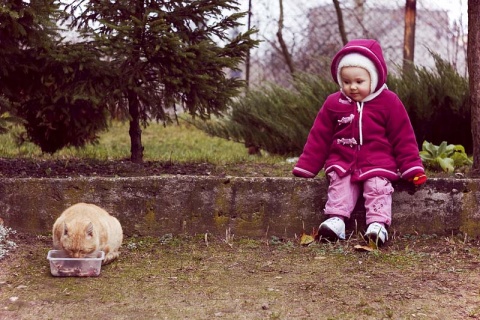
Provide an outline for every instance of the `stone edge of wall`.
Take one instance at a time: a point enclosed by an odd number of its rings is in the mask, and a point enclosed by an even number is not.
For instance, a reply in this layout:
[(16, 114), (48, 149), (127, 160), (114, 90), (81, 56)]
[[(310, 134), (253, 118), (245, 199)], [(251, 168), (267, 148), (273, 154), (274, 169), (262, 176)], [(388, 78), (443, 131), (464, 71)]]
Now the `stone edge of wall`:
[[(99, 205), (119, 219), (126, 235), (146, 235), (159, 236), (170, 233), (202, 234), (209, 233), (224, 236), (226, 229), (237, 236), (260, 237), (275, 235), (281, 237), (292, 237), (316, 228), (323, 218), (322, 212), (326, 199), (326, 180), (321, 178), (313, 179), (261, 177), (173, 176), (161, 176), (118, 178), (88, 177), (82, 178), (0, 178), (0, 216), (8, 226), (17, 231), (38, 234), (48, 234), (57, 216), (67, 207), (78, 202), (87, 202)], [(395, 191), (393, 198), (393, 223), (391, 228), (398, 233), (410, 233), (448, 235), (459, 232), (474, 236), (480, 235), (479, 187), (480, 179), (453, 179), (433, 178), (416, 191), (410, 183), (400, 182), (394, 183)], [(365, 222), (363, 204), (360, 200), (346, 228), (352, 232), (364, 230)]]

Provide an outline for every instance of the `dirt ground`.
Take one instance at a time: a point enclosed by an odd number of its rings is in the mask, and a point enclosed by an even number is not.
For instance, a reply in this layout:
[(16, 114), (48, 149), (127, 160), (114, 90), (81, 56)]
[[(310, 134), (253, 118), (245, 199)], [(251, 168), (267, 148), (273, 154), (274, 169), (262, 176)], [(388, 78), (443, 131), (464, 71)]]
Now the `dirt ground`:
[(249, 176), (253, 177), (260, 176), (280, 176), (293, 177), (291, 171), (293, 164), (286, 163), (268, 164), (251, 162), (247, 163), (236, 163), (233, 165), (215, 165), (208, 163), (173, 163), (157, 161), (145, 161), (139, 164), (132, 163), (130, 160), (109, 160), (107, 161), (86, 159), (46, 160), (22, 158), (0, 158), (0, 178), (54, 178), (98, 176), (105, 177), (127, 177), (161, 175), (165, 174), (184, 175), (213, 176)]
[(353, 248), (360, 241), (355, 237), (340, 243), (314, 243), (309, 246), (301, 246), (298, 239), (281, 239), (274, 237), (262, 239), (237, 239), (233, 236), (222, 238), (205, 235), (193, 237), (165, 235), (157, 238), (125, 238), (120, 258), (102, 268), (100, 276), (92, 278), (52, 277), (46, 257), (52, 241), (48, 236), (16, 235), (10, 237), (19, 247), (0, 262), (0, 319), (259, 319), (480, 319), (480, 241), (457, 237), (396, 236), (378, 251), (360, 252)]

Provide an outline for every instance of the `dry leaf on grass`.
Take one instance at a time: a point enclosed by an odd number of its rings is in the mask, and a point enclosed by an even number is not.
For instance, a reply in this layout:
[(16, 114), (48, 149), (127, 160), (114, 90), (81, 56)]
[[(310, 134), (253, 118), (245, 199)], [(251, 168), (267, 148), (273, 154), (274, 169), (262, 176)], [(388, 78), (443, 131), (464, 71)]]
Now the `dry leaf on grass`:
[(314, 242), (315, 240), (313, 236), (303, 233), (300, 239), (300, 244), (304, 246), (306, 246)]
[(360, 251), (365, 251), (370, 252), (378, 249), (378, 247), (375, 242), (370, 239), (368, 239), (368, 245), (356, 245), (355, 244), (354, 249)]
[(305, 231), (302, 232), (302, 235), (300, 239), (300, 244), (304, 246), (307, 246), (314, 242), (317, 238), (318, 234), (317, 230), (314, 228), (312, 228), (312, 232), (310, 235), (305, 233)]

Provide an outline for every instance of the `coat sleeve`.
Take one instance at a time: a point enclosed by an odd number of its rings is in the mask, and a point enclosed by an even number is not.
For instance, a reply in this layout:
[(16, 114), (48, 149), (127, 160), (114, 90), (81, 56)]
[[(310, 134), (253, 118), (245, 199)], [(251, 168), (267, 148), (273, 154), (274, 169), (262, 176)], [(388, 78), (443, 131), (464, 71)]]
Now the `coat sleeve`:
[(417, 174), (424, 173), (424, 168), (419, 154), (419, 150), (412, 125), (405, 108), (403, 104), (398, 97), (397, 97), (392, 107), (392, 112), (389, 119), (387, 135), (389, 140), (393, 147), (394, 156), (402, 177), (407, 180), (412, 178)]
[(293, 175), (306, 178), (314, 178), (320, 171), (323, 167), (327, 158), (333, 135), (333, 123), (329, 116), (327, 105), (328, 105), (328, 98), (317, 115), (317, 116), (307, 138), (303, 151), (292, 171)]

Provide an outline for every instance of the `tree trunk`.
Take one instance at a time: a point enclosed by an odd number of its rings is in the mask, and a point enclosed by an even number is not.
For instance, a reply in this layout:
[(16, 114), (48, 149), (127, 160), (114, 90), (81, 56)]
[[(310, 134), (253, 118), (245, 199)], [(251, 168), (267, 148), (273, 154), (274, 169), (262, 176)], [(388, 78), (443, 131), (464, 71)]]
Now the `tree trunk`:
[(480, 18), (480, 2), (476, 0), (468, 0), (468, 43), (467, 56), (469, 76), (469, 85), (471, 109), (471, 123), (472, 131), (473, 153), (473, 165), (470, 173), (472, 177), (480, 177), (480, 58)]
[(134, 163), (143, 163), (143, 152), (144, 148), (142, 145), (141, 136), (142, 132), (140, 124), (140, 108), (138, 98), (136, 93), (130, 90), (128, 93), (129, 113), (131, 118), (130, 123), (129, 132), (131, 144), (131, 161)]
[(341, 10), (340, 4), (338, 0), (333, 0), (334, 5), (336, 10), (337, 18), (338, 22), (339, 32), (341, 36), (343, 45), (345, 45), (348, 43), (348, 39), (346, 33), (345, 28), (342, 11)]
[(404, 38), (404, 42), (403, 59), (404, 57), (403, 66), (403, 72), (408, 73), (413, 68), (414, 64), (414, 58), (415, 36), (416, 12), (416, 0), (406, 0), (405, 11), (405, 21)]
[(288, 50), (288, 48), (283, 38), (283, 24), (284, 18), (283, 20), (284, 15), (283, 8), (283, 0), (279, 0), (280, 10), (280, 15), (278, 25), (277, 37), (281, 47), (283, 55), (285, 59), (287, 65), (292, 76), (294, 76), (295, 70), (291, 56), (291, 55)]
[[(247, 92), (249, 90), (250, 76), (250, 49), (248, 49), (246, 57), (246, 68), (245, 66), (246, 72), (246, 88)], [(248, 10), (248, 14), (247, 29), (249, 30), (251, 29), (251, 25), (252, 7), (252, 0), (249, 0)]]
[[(128, 89), (128, 97), (129, 113), (131, 118), (130, 121), (129, 133), (131, 142), (131, 161), (134, 163), (143, 163), (143, 154), (144, 148), (141, 139), (142, 132), (140, 124), (140, 102), (137, 93), (130, 89)], [(145, 11), (145, 4), (144, 0), (135, 1), (135, 17), (140, 20), (143, 18)], [(133, 68), (140, 60), (140, 50), (138, 45), (135, 45), (132, 52), (132, 58), (128, 66)], [(134, 29), (135, 39), (141, 39), (143, 32), (142, 27), (136, 26)]]

